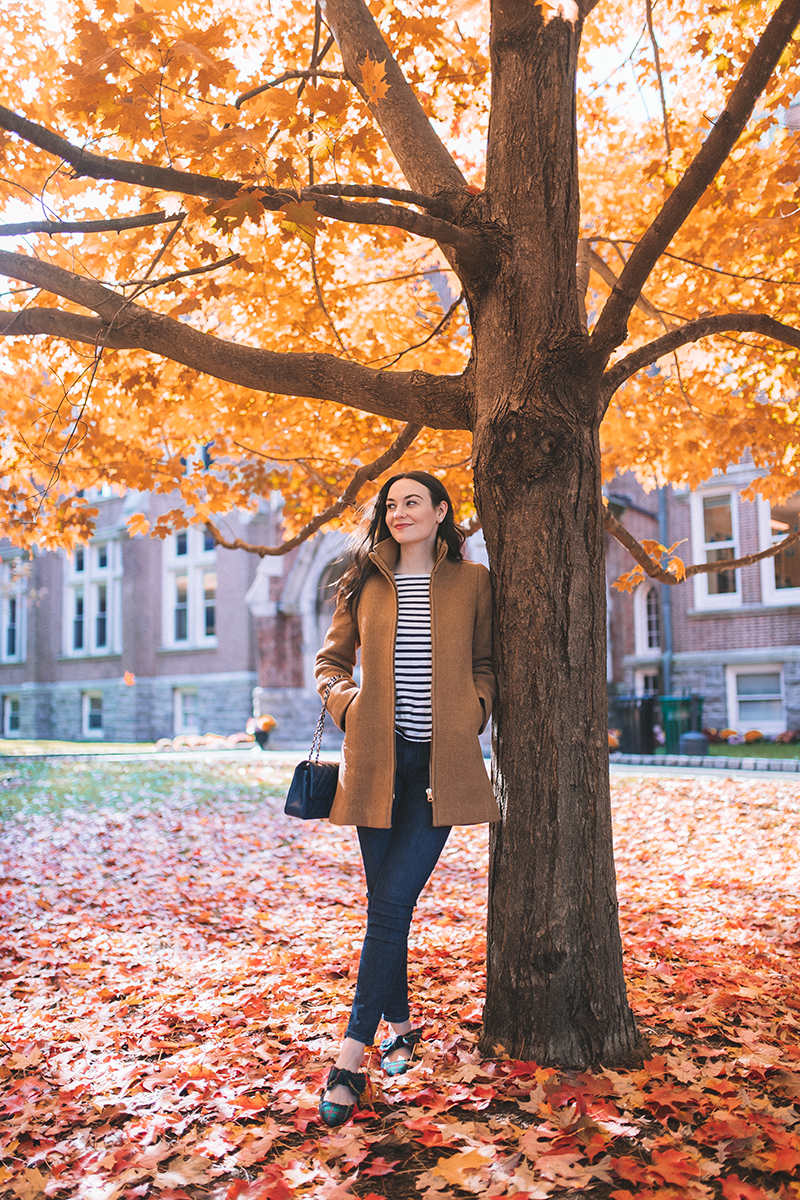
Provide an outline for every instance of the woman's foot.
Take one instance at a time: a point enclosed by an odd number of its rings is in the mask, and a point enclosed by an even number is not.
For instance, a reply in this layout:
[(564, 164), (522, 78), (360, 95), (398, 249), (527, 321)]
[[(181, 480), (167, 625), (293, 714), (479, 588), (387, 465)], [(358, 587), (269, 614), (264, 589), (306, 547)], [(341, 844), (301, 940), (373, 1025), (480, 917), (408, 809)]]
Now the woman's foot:
[(381, 1055), (381, 1066), (388, 1075), (393, 1076), (403, 1074), (409, 1070), (415, 1056), (417, 1047), (421, 1039), (422, 1033), (421, 1029), (412, 1029), (410, 1021), (397, 1024), (389, 1023), (394, 1035), (384, 1040), (380, 1045)]
[[(354, 1106), (355, 1100), (364, 1090), (354, 1092), (345, 1082), (335, 1082), (334, 1070), (349, 1073), (357, 1079), (367, 1077), (358, 1075), (365, 1057), (365, 1045), (350, 1038), (346, 1038), (334, 1068), (329, 1075), (320, 1104), (320, 1112), (324, 1103), (346, 1108)], [(347, 1120), (349, 1116), (335, 1123), (340, 1124)]]
[[(330, 1069), (326, 1088), (322, 1091), (319, 1104), (320, 1117), (326, 1126), (333, 1127), (345, 1124), (352, 1116), (358, 1101), (369, 1086), (368, 1077), (363, 1073), (355, 1073), (335, 1066)], [(343, 1092), (347, 1097), (346, 1102), (339, 1102), (329, 1098), (335, 1094), (340, 1096)]]

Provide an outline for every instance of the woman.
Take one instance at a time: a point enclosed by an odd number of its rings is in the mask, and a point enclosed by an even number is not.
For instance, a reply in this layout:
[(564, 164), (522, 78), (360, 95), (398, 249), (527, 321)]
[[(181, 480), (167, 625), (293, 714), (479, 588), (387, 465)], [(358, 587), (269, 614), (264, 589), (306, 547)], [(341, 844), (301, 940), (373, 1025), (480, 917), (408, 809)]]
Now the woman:
[[(333, 823), (357, 826), (368, 890), (368, 915), (354, 1001), (344, 1043), (321, 1096), (320, 1117), (331, 1127), (348, 1121), (368, 1082), (359, 1069), (383, 1016), (393, 1034), (381, 1044), (383, 1069), (392, 1076), (409, 1068), (422, 1031), (412, 1028), (407, 997), (407, 940), (413, 908), (438, 859), (452, 825), (493, 821), (499, 817), (478, 739), (489, 718), (494, 695), (491, 649), (491, 590), (487, 568), (462, 560), (463, 533), (454, 522), (451, 503), (443, 485), (430, 474), (415, 471), (394, 476), (380, 490), (365, 537), (340, 581), (336, 611), (315, 668), (321, 694), (333, 678), (328, 711), (345, 734), (336, 795), (330, 817)], [(361, 687), (353, 675), (358, 648), (361, 652)]]

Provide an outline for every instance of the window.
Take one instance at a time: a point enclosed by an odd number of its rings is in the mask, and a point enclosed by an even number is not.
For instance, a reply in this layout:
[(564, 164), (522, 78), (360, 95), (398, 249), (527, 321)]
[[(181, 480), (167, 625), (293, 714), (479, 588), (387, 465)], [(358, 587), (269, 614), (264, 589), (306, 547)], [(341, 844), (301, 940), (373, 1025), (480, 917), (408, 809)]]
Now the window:
[(7, 610), (6, 633), (6, 649), (5, 658), (12, 659), (16, 656), (17, 644), (17, 638), (18, 602), (16, 597), (10, 597), (6, 599)]
[(102, 693), (96, 692), (87, 692), (82, 694), (83, 726), (83, 735), (88, 738), (102, 738), (104, 733), (103, 714), (103, 700)]
[(18, 737), (20, 730), (20, 700), (18, 696), (3, 696), (3, 736), (7, 738)]
[(660, 599), (657, 586), (649, 581), (645, 581), (634, 593), (634, 629), (635, 651), (637, 656), (656, 656), (660, 654)]
[[(800, 603), (800, 542), (770, 558), (761, 561), (762, 601), (767, 604)], [(759, 529), (761, 550), (783, 541), (789, 534), (800, 529), (800, 492), (787, 499), (773, 504), (763, 500), (759, 501)]]
[[(728, 491), (709, 494), (701, 491), (691, 496), (692, 534), (695, 562), (720, 563), (738, 558), (738, 509), (735, 492)], [(700, 608), (723, 608), (741, 604), (739, 578), (737, 570), (721, 570), (695, 576), (694, 583), (695, 605)]]
[(646, 596), (647, 646), (652, 649), (660, 649), (660, 625), (659, 602), (658, 593), (654, 585), (647, 590)]
[(162, 624), (165, 648), (176, 649), (216, 645), (217, 623), (217, 598), (218, 576), (216, 570), (216, 544), (196, 527), (177, 532), (165, 542), (162, 553), (163, 577), (163, 601)]
[(98, 584), (97, 591), (95, 642), (97, 649), (105, 648), (107, 644), (107, 584)]
[(203, 596), (204, 618), (204, 635), (212, 638), (215, 634), (216, 573), (207, 572), (203, 574)]
[(175, 688), (174, 693), (174, 734), (199, 734), (198, 691), (193, 688)]
[(635, 671), (635, 694), (644, 696), (661, 694), (661, 678), (659, 672)]
[(0, 563), (0, 662), (23, 662), (25, 657), (25, 631), (27, 579), (30, 567), (19, 558)]
[(121, 543), (108, 540), (75, 549), (72, 559), (65, 562), (64, 637), (64, 653), (69, 656), (120, 653), (122, 649), (121, 608), (121, 578), (122, 572)]
[[(710, 564), (736, 558), (733, 530), (732, 499), (731, 495), (703, 497), (703, 520), (705, 561)], [(707, 581), (709, 595), (717, 595), (736, 592), (737, 584), (735, 571), (719, 571), (708, 575)]]
[(176, 642), (186, 642), (188, 638), (188, 578), (185, 574), (175, 578), (174, 638)]
[(759, 665), (751, 667), (728, 667), (726, 673), (729, 725), (742, 733), (755, 728), (766, 734), (775, 734), (785, 730), (785, 714), (782, 682), (782, 671), (779, 665)]
[(74, 591), (74, 608), (73, 629), (72, 648), (75, 650), (82, 650), (84, 646), (84, 596), (83, 591)]

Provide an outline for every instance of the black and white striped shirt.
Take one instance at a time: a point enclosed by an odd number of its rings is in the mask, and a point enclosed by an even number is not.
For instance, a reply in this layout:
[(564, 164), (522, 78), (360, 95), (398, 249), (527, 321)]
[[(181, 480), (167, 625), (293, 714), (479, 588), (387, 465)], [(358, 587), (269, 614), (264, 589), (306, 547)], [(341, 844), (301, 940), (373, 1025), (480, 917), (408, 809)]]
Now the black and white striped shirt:
[(430, 600), (430, 575), (394, 575), (398, 593), (398, 619), (395, 655), (396, 710), (395, 725), (398, 732), (409, 741), (427, 741), (431, 739), (432, 722), (431, 707), (432, 651)]

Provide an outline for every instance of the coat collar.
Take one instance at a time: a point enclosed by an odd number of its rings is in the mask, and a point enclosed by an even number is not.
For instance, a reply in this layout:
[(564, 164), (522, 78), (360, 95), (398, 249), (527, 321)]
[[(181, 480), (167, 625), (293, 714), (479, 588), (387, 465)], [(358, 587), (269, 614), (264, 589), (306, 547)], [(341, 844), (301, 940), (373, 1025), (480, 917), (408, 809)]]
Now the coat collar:
[[(390, 537), (381, 541), (369, 553), (369, 557), (378, 567), (384, 575), (393, 580), (394, 571), (398, 561), (398, 544)], [(447, 544), (443, 538), (439, 542), (436, 561), (431, 572), (432, 576), (446, 559), (447, 551)]]

